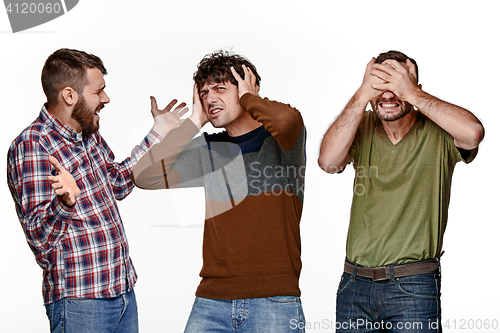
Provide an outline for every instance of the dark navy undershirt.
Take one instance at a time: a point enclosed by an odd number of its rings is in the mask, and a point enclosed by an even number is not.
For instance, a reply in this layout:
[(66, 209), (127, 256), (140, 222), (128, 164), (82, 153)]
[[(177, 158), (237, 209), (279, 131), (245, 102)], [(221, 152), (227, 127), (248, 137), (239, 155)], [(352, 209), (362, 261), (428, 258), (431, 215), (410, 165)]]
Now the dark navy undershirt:
[(240, 148), (242, 154), (245, 154), (258, 151), (260, 150), (264, 142), (267, 137), (271, 136), (270, 132), (266, 130), (263, 125), (256, 129), (240, 136), (234, 137), (230, 136), (226, 131), (214, 134), (210, 134), (204, 133), (207, 143), (214, 142), (230, 142), (238, 145)]

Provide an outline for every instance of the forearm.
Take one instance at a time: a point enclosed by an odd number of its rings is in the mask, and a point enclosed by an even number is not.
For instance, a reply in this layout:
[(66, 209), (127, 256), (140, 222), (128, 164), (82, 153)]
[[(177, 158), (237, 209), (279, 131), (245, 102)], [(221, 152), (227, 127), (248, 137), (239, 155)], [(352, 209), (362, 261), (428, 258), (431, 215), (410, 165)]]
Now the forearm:
[(67, 207), (60, 196), (56, 195), (49, 180), (53, 168), (48, 159), (49, 153), (36, 141), (24, 141), (14, 149), (8, 151), (7, 182), (13, 199), (16, 205), (16, 210), (27, 239), (31, 246), (39, 250), (48, 250), (60, 241), (66, 232), (73, 217), (75, 207)]
[(74, 212), (74, 208), (67, 207), (62, 201), (60, 196), (54, 196), (51, 202), (42, 203), (35, 208), (31, 209), (34, 206), (29, 202), (21, 209), (23, 215), (19, 217), (28, 242), (34, 248), (40, 251), (47, 251), (58, 244), (69, 228)]
[(122, 200), (132, 192), (134, 186), (131, 180), (131, 173), (133, 167), (144, 154), (153, 146), (161, 141), (162, 137), (157, 134), (154, 130), (150, 130), (140, 144), (134, 147), (131, 153), (130, 157), (120, 162), (115, 162), (113, 153), (103, 138), (101, 138), (101, 144), (100, 148), (101, 154), (98, 156), (103, 156), (106, 167), (106, 171), (108, 179), (113, 191), (114, 195), (117, 200)]
[(343, 111), (330, 127), (325, 134), (320, 147), (320, 154), (318, 159), (318, 163), (321, 169), (328, 173), (336, 173), (342, 171), (349, 162), (350, 158), (349, 151), (366, 108), (369, 101), (361, 95), (358, 91), (350, 100)]
[(131, 177), (134, 184), (140, 188), (151, 189), (168, 188), (168, 184), (166, 177), (177, 157), (190, 142), (198, 132), (198, 128), (190, 119), (186, 119), (179, 127), (172, 131), (159, 143), (154, 146), (145, 154), (141, 158), (133, 168)]
[(477, 147), (482, 140), (484, 135), (484, 129), (480, 121), (470, 112), (463, 108), (441, 100), (421, 90), (419, 90), (407, 98), (407, 102), (411, 104), (451, 135), (453, 136), (456, 146), (465, 149), (470, 150)]
[(303, 120), (299, 111), (288, 104), (281, 103), (276, 101), (272, 101), (267, 98), (263, 98), (249, 93), (245, 93), (240, 100), (240, 104), (242, 108), (251, 114), (253, 118), (262, 123), (265, 127), (277, 141), (280, 146), (287, 151), (292, 149), (302, 130), (303, 124)]

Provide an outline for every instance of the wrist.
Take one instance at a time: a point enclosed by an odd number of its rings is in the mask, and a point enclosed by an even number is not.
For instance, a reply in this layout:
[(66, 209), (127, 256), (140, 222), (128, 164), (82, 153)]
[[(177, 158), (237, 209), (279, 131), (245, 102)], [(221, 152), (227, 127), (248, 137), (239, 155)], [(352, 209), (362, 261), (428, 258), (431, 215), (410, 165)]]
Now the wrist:
[(356, 106), (361, 110), (365, 111), (368, 104), (371, 100), (370, 96), (371, 97), (373, 98), (373, 96), (372, 96), (361, 89), (360, 88), (354, 95), (351, 101), (352, 101), (353, 106)]
[(187, 119), (190, 119), (195, 125), (198, 129), (199, 131), (205, 125), (207, 121), (205, 121), (203, 122), (200, 118), (200, 117), (195, 114), (193, 114)]
[(153, 131), (157, 134), (163, 138), (173, 129), (175, 128), (174, 126), (170, 125), (160, 125), (155, 123), (152, 128)]
[(416, 89), (405, 97), (404, 100), (405, 101), (413, 106), (418, 108), (418, 105), (421, 104), (420, 102), (427, 94), (420, 89)]

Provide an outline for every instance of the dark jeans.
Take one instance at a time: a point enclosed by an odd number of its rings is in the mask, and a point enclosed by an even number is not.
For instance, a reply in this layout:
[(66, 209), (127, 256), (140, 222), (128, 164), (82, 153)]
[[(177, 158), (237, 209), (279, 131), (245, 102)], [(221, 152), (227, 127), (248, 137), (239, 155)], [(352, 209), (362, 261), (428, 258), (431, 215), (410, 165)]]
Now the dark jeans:
[(336, 318), (336, 332), (441, 332), (440, 285), (440, 277), (439, 273), (417, 275), (381, 281), (377, 281), (359, 276), (352, 276), (344, 272), (337, 293)]

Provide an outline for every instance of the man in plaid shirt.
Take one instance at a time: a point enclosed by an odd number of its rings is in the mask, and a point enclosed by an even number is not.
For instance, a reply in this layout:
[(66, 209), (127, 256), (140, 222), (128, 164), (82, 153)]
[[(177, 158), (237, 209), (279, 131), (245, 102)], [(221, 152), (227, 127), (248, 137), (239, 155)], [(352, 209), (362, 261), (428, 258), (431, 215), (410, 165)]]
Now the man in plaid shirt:
[(177, 101), (173, 100), (164, 110), (158, 110), (155, 99), (151, 97), (154, 126), (140, 144), (133, 149), (131, 156), (120, 163), (115, 162), (113, 153), (98, 132), (100, 111), (110, 100), (104, 91), (105, 85), (103, 77), (107, 72), (100, 58), (78, 50), (60, 49), (49, 56), (42, 71), (42, 84), (47, 100), (37, 119), (14, 140), (8, 151), (8, 184), (15, 203), (16, 210), (27, 240), (39, 266), (43, 269), (43, 297), (52, 332), (138, 332), (137, 308), (133, 289), (137, 276), (129, 254), (128, 244), (116, 200), (121, 200), (131, 193), (133, 186), (130, 177), (131, 170), (140, 157), (171, 130), (180, 124), (180, 118), (187, 110), (184, 103), (179, 104), (174, 110), (170, 111)]

